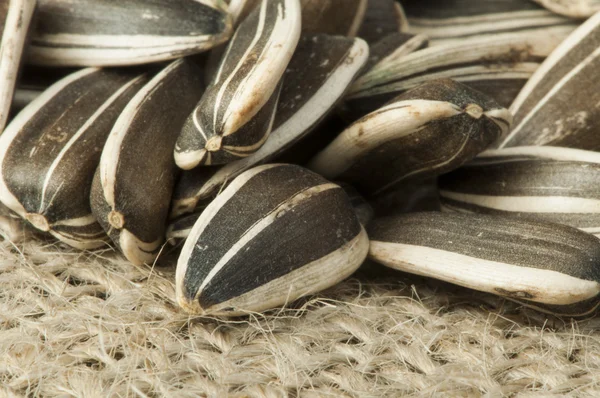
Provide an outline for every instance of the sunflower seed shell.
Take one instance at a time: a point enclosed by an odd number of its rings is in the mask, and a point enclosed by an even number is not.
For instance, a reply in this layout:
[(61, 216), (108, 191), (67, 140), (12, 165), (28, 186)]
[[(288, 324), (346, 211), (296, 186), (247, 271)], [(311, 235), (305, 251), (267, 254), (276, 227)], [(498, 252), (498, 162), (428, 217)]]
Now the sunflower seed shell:
[(356, 216), (347, 196), (340, 187), (298, 166), (272, 164), (256, 167), (240, 175), (208, 206), (194, 226), (183, 248), (176, 270), (176, 293), (179, 304), (188, 312), (199, 314), (238, 315), (249, 311), (259, 311), (279, 306), (305, 295), (319, 291), (344, 279), (357, 269), (364, 259), (368, 250), (368, 239)]
[(428, 213), (416, 213), (373, 220), (368, 230), (371, 241), (369, 258), (385, 265), (407, 272), (439, 279), (473, 289), (513, 298), (554, 305), (570, 305), (597, 297), (600, 292), (600, 241), (594, 236), (573, 228), (557, 224), (528, 221), (510, 217), (432, 212)]
[(199, 165), (215, 165), (227, 163), (250, 155), (258, 150), (268, 138), (276, 109), (281, 79), (297, 45), (300, 34), (301, 22), (299, 0), (263, 0), (241, 24), (230, 42), (215, 76), (196, 108), (188, 118), (181, 132), (175, 151), (175, 161), (180, 168), (187, 170), (192, 169)]
[(440, 178), (439, 182), (441, 199), (444, 209), (451, 211), (472, 212), (490, 214), (509, 214), (529, 219), (559, 223), (576, 227), (593, 234), (600, 234), (600, 193), (598, 189), (600, 182), (600, 154), (595, 152), (555, 147), (517, 147), (500, 150), (487, 151), (468, 164)]
[(597, 12), (600, 11), (600, 0), (532, 0), (537, 3), (558, 14), (574, 18), (580, 18), (584, 19), (590, 17)]
[(303, 35), (286, 71), (272, 131), (268, 140), (257, 152), (245, 158), (230, 163), (221, 167), (200, 167), (183, 173), (182, 177), (175, 190), (173, 206), (173, 217), (194, 210), (198, 201), (212, 197), (229, 182), (243, 172), (255, 166), (271, 161), (306, 136), (335, 106), (364, 65), (369, 53), (367, 44), (363, 40), (336, 36), (320, 35)]
[(144, 0), (115, 1), (111, 0), (39, 0), (37, 20), (28, 54), (28, 62), (32, 64), (52, 66), (103, 66), (130, 65), (169, 60), (207, 50), (227, 40), (232, 32), (232, 24), (222, 0), (165, 0), (158, 2), (151, 2)]
[(513, 131), (499, 144), (500, 148), (506, 147), (536, 145), (548, 145), (593, 150), (600, 149), (600, 139), (597, 130), (600, 125), (600, 81), (598, 71), (600, 67), (600, 12), (583, 24), (555, 49), (531, 78), (515, 100), (510, 109), (515, 116)]
[(22, 54), (30, 24), (36, 5), (35, 0), (4, 0), (0, 6), (0, 121), (0, 132), (2, 132), (7, 123), (19, 69), (21, 62)]
[[(0, 138), (0, 198), (5, 205), (39, 229), (76, 248), (87, 249), (99, 247), (105, 243), (106, 235), (92, 214), (89, 201), (89, 195), (94, 174), (99, 162), (102, 148), (114, 123), (122, 110), (147, 80), (146, 76), (134, 71), (105, 70), (89, 68), (70, 75), (51, 86), (15, 117)], [(33, 166), (36, 172), (31, 172)]]
[(376, 43), (388, 35), (399, 32), (404, 32), (408, 30), (408, 22), (401, 5), (396, 0), (368, 0), (368, 2), (363, 21), (357, 35), (366, 41), (370, 44)]
[(309, 162), (309, 168), (330, 179), (337, 179), (350, 183), (366, 196), (373, 197), (392, 191), (402, 182), (428, 178), (450, 171), (475, 157), (508, 130), (511, 122), (511, 114), (489, 98), (465, 86), (450, 80), (438, 80), (421, 86), (398, 97), (384, 107), (360, 119), (343, 132), (327, 147)]
[(191, 60), (181, 59), (171, 63), (142, 88), (130, 102), (118, 118), (104, 147), (100, 163), (94, 179), (91, 195), (92, 211), (102, 226), (129, 261), (137, 265), (154, 261), (157, 249), (163, 244), (171, 197), (178, 171), (172, 156), (177, 137), (183, 123), (201, 96), (203, 88), (201, 70)]

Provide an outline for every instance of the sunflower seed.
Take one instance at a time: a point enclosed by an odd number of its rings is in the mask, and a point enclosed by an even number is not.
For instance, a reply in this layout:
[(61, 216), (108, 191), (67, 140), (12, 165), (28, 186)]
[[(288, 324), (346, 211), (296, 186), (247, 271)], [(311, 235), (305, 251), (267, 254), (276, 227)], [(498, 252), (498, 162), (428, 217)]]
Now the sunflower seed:
[(368, 57), (368, 47), (363, 40), (336, 36), (320, 35), (303, 35), (286, 71), (272, 132), (268, 141), (255, 153), (246, 158), (232, 162), (222, 167), (201, 167), (184, 173), (175, 190), (172, 215), (176, 216), (193, 210), (199, 200), (212, 197), (228, 182), (243, 172), (257, 165), (271, 161), (304, 137), (317, 125), (334, 106), (343, 95), (349, 85), (358, 74)]
[(249, 311), (258, 311), (279, 306), (303, 296), (326, 288), (346, 278), (363, 262), (368, 250), (368, 239), (354, 212), (347, 196), (340, 187), (305, 169), (292, 165), (272, 164), (253, 168), (240, 175), (208, 206), (194, 226), (183, 248), (176, 270), (176, 293), (179, 304), (188, 312), (202, 314), (236, 315)]
[(569, 19), (555, 14), (529, 1), (519, 0), (505, 0), (500, 2), (495, 0), (464, 0), (459, 3), (455, 1), (433, 0), (421, 0), (402, 3), (408, 18), (411, 33), (424, 34), (430, 37), (433, 45), (448, 43), (457, 43), (468, 38), (491, 36), (501, 33), (516, 32), (521, 32), (525, 35), (534, 34), (550, 34), (555, 31), (572, 30), (577, 27), (577, 23)]
[(596, 297), (600, 292), (600, 241), (594, 236), (573, 228), (559, 224), (536, 222), (509, 217), (431, 212), (410, 214), (373, 220), (368, 230), (371, 241), (369, 255), (370, 259), (396, 269), (449, 282), (470, 288), (509, 297), (554, 305), (569, 305)]
[(301, 0), (302, 12), (302, 33), (315, 34), (321, 33), (324, 34), (349, 36), (353, 37), (357, 35), (359, 29), (363, 22), (367, 8), (368, 0)]
[(572, 226), (600, 236), (600, 194), (597, 189), (600, 184), (600, 154), (595, 152), (555, 147), (516, 147), (485, 152), (473, 161), (457, 170), (440, 178), (440, 194), (444, 208), (451, 211), (470, 212), (493, 214), (509, 214), (535, 220), (554, 222)]
[(91, 195), (92, 210), (97, 219), (129, 261), (137, 265), (154, 260), (158, 248), (163, 243), (171, 196), (178, 170), (174, 162), (172, 155), (177, 136), (185, 120), (201, 96), (203, 87), (200, 69), (191, 60), (181, 59), (171, 63), (142, 88), (130, 102), (118, 118), (104, 147), (99, 167), (94, 178)]
[(563, 31), (563, 34), (556, 35), (543, 33), (519, 33), (499, 34), (492, 37), (463, 39), (459, 42), (431, 47), (402, 56), (388, 57), (382, 60), (356, 81), (352, 86), (346, 100), (346, 107), (362, 115), (379, 107), (396, 96), (419, 85), (438, 78), (451, 78), (479, 90), (500, 102), (504, 106), (508, 106), (525, 83), (536, 70), (545, 57), (549, 55), (567, 35), (568, 31)]
[(31, 19), (36, 5), (35, 0), (4, 0), (0, 6), (0, 120), (0, 132), (2, 132), (8, 119), (22, 54)]
[(600, 81), (598, 73), (600, 69), (600, 13), (587, 21), (567, 38), (545, 61), (523, 89), (510, 108), (515, 117), (514, 127), (509, 136), (498, 145), (502, 147), (534, 145), (550, 145), (592, 150), (600, 149), (600, 140), (597, 129), (600, 124)]
[(180, 241), (187, 239), (194, 225), (200, 217), (203, 211), (198, 211), (193, 213), (187, 214), (176, 219), (168, 226), (166, 234), (166, 240), (171, 244), (176, 245)]
[(428, 46), (428, 38), (423, 35), (415, 35), (408, 33), (404, 33), (400, 32), (387, 35), (383, 38), (369, 47), (370, 55), (369, 60), (364, 69), (365, 73), (369, 71), (377, 65), (381, 64), (379, 67), (390, 64), (407, 55), (413, 52), (424, 49)]
[(456, 168), (476, 156), (508, 130), (512, 118), (509, 112), (487, 97), (451, 80), (439, 80), (421, 86), (405, 93), (395, 99), (386, 106), (362, 118), (343, 132), (327, 147), (310, 161), (309, 168), (328, 178), (349, 182), (365, 195), (373, 197), (391, 191), (404, 181), (422, 179), (438, 175)]
[(226, 11), (226, 4), (221, 0), (165, 0), (160, 2), (141, 0), (115, 1), (109, 0), (38, 0), (38, 16), (29, 51), (28, 61), (33, 64), (55, 66), (94, 66), (127, 65), (169, 60), (209, 49), (227, 40), (232, 32), (231, 20)]
[(245, 20), (258, 4), (260, 4), (262, 0), (232, 0), (229, 4), (228, 11), (231, 17), (232, 21), (234, 27), (237, 27), (241, 22)]
[(408, 22), (402, 6), (394, 0), (369, 0), (367, 6), (362, 24), (358, 32), (357, 36), (362, 38), (370, 44), (376, 43), (388, 35), (399, 32), (404, 32), (408, 31)]
[[(92, 214), (89, 202), (89, 195), (93, 176), (100, 160), (101, 150), (115, 121), (125, 106), (147, 79), (139, 73), (89, 68), (70, 75), (53, 85), (16, 116), (0, 138), (0, 200), (14, 212), (27, 220), (35, 227), (76, 248), (89, 249), (104, 245), (106, 235)], [(35, 166), (35, 173), (30, 172)]]
[(277, 104), (281, 79), (299, 40), (301, 19), (299, 0), (262, 0), (261, 4), (241, 23), (229, 44), (216, 75), (195, 109), (188, 118), (183, 128), (175, 149), (175, 161), (179, 167), (188, 170), (200, 165), (213, 165), (227, 163), (250, 155), (258, 150), (265, 142), (270, 132)]
[(600, 11), (600, 0), (532, 0), (554, 12), (563, 15), (574, 18), (586, 18), (590, 17), (597, 12)]

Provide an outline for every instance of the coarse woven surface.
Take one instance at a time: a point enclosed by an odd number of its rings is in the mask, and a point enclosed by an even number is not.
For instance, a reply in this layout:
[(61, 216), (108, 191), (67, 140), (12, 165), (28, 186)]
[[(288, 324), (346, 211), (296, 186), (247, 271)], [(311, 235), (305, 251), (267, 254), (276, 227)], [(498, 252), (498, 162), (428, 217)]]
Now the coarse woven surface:
[[(174, 302), (173, 267), (135, 268), (111, 250), (89, 253), (65, 249), (49, 242), (31, 241), (16, 246), (0, 242), (0, 396), (149, 396), (349, 397), (452, 396), (599, 396), (600, 388), (600, 317), (577, 322), (547, 317), (491, 295), (477, 293), (450, 285), (371, 267), (330, 290), (294, 303), (293, 308), (227, 320), (191, 318), (179, 311)], [(164, 255), (165, 262), (175, 262)]]

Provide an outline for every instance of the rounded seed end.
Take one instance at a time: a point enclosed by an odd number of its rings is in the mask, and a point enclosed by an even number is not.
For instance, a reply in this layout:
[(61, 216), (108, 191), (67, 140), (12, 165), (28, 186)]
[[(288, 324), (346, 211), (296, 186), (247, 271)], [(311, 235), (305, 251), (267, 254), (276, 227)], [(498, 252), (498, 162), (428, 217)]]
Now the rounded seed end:
[(43, 215), (39, 214), (32, 213), (28, 213), (25, 217), (27, 221), (35, 227), (35, 228), (40, 230), (46, 232), (50, 231), (50, 225), (47, 220)]
[(214, 136), (209, 139), (206, 143), (205, 148), (210, 152), (215, 152), (220, 150), (222, 145), (222, 136)]
[(469, 115), (475, 119), (480, 119), (484, 112), (482, 108), (479, 105), (475, 104), (470, 104), (465, 108), (465, 112)]
[(119, 212), (114, 210), (109, 213), (108, 217), (108, 221), (110, 225), (114, 228), (118, 229), (122, 229), (124, 227), (125, 223), (124, 216)]

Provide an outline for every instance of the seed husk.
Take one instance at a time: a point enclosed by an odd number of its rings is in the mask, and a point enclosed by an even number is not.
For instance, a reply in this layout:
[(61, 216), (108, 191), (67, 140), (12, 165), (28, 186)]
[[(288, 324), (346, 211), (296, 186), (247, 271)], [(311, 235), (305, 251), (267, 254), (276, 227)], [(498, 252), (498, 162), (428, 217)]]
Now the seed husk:
[(456, 43), (469, 38), (492, 36), (499, 33), (516, 32), (521, 32), (526, 35), (533, 34), (549, 34), (556, 30), (560, 31), (565, 28), (572, 30), (578, 26), (577, 22), (565, 17), (557, 15), (529, 1), (518, 0), (496, 1), (464, 0), (459, 2), (440, 0), (421, 0), (404, 2), (403, 7), (407, 15), (411, 33), (424, 34), (430, 37), (433, 45), (448, 43)]
[(394, 0), (369, 0), (366, 9), (363, 21), (357, 35), (366, 41), (370, 44), (374, 44), (390, 34), (401, 32), (407, 32), (409, 28), (405, 13), (400, 3)]
[(189, 236), (194, 225), (200, 217), (202, 213), (202, 210), (188, 214), (184, 215), (172, 221), (169, 225), (166, 232), (166, 239), (170, 244), (175, 245), (184, 240)]
[(548, 145), (593, 150), (600, 149), (600, 140), (597, 129), (600, 124), (600, 112), (597, 105), (600, 101), (600, 80), (597, 75), (600, 68), (600, 13), (585, 22), (554, 50), (531, 78), (519, 94), (510, 108), (515, 117), (513, 131), (499, 144), (500, 148), (507, 147), (537, 145)]
[(354, 113), (363, 115), (374, 110), (401, 93), (434, 79), (451, 78), (478, 90), (495, 99), (504, 106), (509, 106), (520, 90), (546, 57), (557, 47), (570, 31), (564, 29), (561, 34), (533, 33), (507, 33), (482, 38), (478, 37), (464, 39), (458, 42), (435, 46), (401, 56), (384, 58), (355, 82), (352, 86), (346, 98), (346, 106)]
[(367, 44), (363, 40), (337, 36), (321, 35), (303, 35), (286, 71), (272, 132), (266, 143), (255, 153), (245, 158), (230, 163), (222, 167), (201, 167), (183, 173), (182, 177), (175, 190), (173, 205), (173, 216), (193, 211), (198, 201), (212, 197), (226, 184), (243, 172), (255, 166), (271, 161), (311, 132), (316, 125), (331, 111), (346, 91), (348, 87), (361, 70), (367, 59), (369, 51)]
[(201, 68), (188, 59), (181, 59), (171, 63), (144, 86), (128, 104), (117, 120), (103, 150), (100, 164), (94, 178), (91, 195), (92, 211), (102, 226), (127, 259), (137, 266), (155, 260), (157, 249), (163, 244), (171, 197), (178, 170), (172, 156), (177, 137), (185, 120), (201, 96), (203, 88)]
[(594, 236), (574, 228), (558, 224), (538, 222), (503, 216), (427, 212), (409, 214), (372, 220), (367, 231), (371, 240), (369, 258), (377, 262), (402, 271), (435, 278), (466, 287), (517, 299), (553, 305), (570, 305), (597, 297), (600, 292), (600, 240)]
[(302, 12), (302, 32), (306, 34), (322, 34), (339, 35), (352, 37), (356, 36), (363, 22), (367, 8), (368, 0), (301, 0)]
[(49, 233), (63, 242), (80, 249), (91, 249), (104, 245), (107, 237), (90, 210), (89, 196), (93, 177), (100, 159), (102, 148), (119, 114), (148, 78), (138, 71), (107, 70), (88, 68), (69, 75), (51, 86), (18, 114), (0, 137), (0, 198), (4, 204), (39, 230)]
[(240, 175), (208, 206), (194, 226), (181, 252), (176, 271), (176, 293), (179, 304), (188, 312), (198, 314), (235, 315), (276, 307), (331, 286), (347, 277), (359, 267), (368, 252), (368, 239), (356, 216), (347, 196), (340, 187), (299, 166), (279, 164), (271, 164), (253, 168)]
[(369, 198), (391, 192), (401, 183), (412, 180), (426, 179), (449, 171), (469, 161), (508, 131), (511, 121), (511, 114), (491, 99), (459, 83), (447, 79), (430, 82), (397, 97), (387, 105), (357, 121), (344, 131), (329, 145), (309, 162), (309, 168), (327, 178), (348, 182)]
[(471, 212), (489, 214), (508, 214), (528, 219), (560, 223), (581, 229), (593, 234), (600, 235), (600, 193), (598, 189), (600, 182), (600, 154), (596, 152), (556, 147), (515, 147), (499, 150), (487, 151), (471, 162), (439, 179), (440, 192), (443, 208), (448, 211)]
[(232, 33), (232, 22), (226, 11), (226, 4), (221, 0), (167, 0), (156, 2), (141, 0), (116, 1), (110, 0), (39, 0), (38, 5), (37, 22), (28, 51), (28, 62), (35, 65), (56, 66), (104, 66), (131, 65), (170, 60), (210, 49), (227, 40)]
[(8, 119), (18, 73), (21, 62), (22, 54), (30, 24), (36, 5), (35, 0), (4, 0), (0, 6), (0, 132), (3, 131)]
[(196, 108), (187, 119), (177, 143), (175, 151), (175, 161), (180, 168), (187, 170), (192, 169), (199, 165), (214, 165), (223, 164), (246, 157), (257, 151), (266, 141), (271, 130), (278, 99), (281, 79), (297, 45), (300, 35), (301, 14), (299, 0), (263, 0), (239, 26), (230, 42), (219, 67), (212, 81)]
[(228, 11), (231, 17), (232, 21), (234, 27), (236, 27), (244, 20), (245, 20), (258, 4), (260, 4), (262, 0), (231, 0), (229, 4)]
[(579, 18), (584, 19), (590, 17), (597, 12), (600, 11), (600, 0), (532, 0), (537, 3), (558, 14), (574, 18)]
[(429, 41), (427, 37), (423, 35), (416, 35), (409, 33), (400, 32), (387, 35), (375, 43), (370, 45), (369, 50), (370, 54), (368, 62), (364, 69), (364, 74), (367, 73), (377, 65), (381, 63), (382, 67), (395, 61), (413, 52), (427, 48)]

